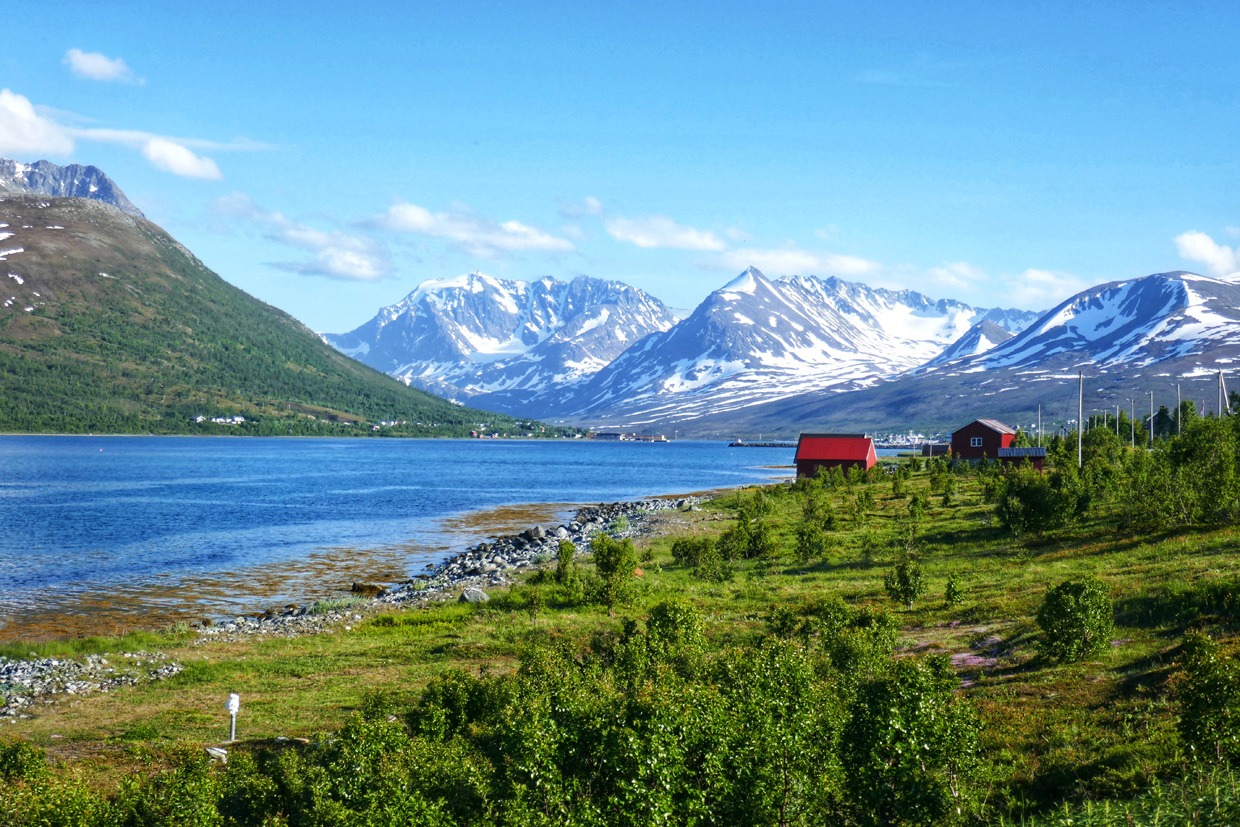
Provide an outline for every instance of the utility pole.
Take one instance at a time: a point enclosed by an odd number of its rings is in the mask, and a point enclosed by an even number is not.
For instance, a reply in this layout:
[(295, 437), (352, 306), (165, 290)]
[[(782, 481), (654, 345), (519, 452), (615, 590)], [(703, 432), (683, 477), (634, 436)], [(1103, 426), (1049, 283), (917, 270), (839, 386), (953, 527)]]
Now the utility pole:
[(1130, 405), (1130, 447), (1135, 449), (1135, 400), (1131, 398), (1129, 399)]
[(1117, 439), (1120, 435), (1119, 431), (1120, 429), (1120, 420), (1119, 405), (1120, 404), (1116, 403), (1116, 433)]
[(1155, 408), (1154, 393), (1152, 389), (1149, 393), (1150, 400), (1149, 411), (1149, 442), (1151, 448), (1153, 445), (1155, 434)]
[(1083, 467), (1083, 370), (1078, 375), (1078, 426), (1077, 430), (1078, 442), (1078, 468)]
[(1041, 448), (1042, 426), (1041, 406), (1039, 402), (1038, 406), (1037, 431), (1038, 435), (1037, 440), (1037, 446)]
[(1177, 382), (1177, 394), (1176, 417), (1176, 433), (1178, 437), (1181, 432), (1181, 406), (1182, 402), (1181, 397), (1181, 391), (1180, 384)]

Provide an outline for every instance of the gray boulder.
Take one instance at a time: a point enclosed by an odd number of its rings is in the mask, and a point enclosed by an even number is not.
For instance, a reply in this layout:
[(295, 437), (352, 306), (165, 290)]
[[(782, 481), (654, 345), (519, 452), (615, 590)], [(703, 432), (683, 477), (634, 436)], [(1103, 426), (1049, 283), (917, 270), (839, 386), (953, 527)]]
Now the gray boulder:
[(484, 603), (489, 601), (489, 596), (486, 592), (479, 588), (473, 587), (464, 589), (458, 601), (467, 603), (476, 604)]

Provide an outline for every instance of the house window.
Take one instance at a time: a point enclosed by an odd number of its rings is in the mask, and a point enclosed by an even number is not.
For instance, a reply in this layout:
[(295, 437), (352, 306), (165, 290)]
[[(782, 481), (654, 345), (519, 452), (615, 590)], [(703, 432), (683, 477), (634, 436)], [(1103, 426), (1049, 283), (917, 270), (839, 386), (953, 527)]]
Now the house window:
[(975, 448), (979, 448), (983, 446), (983, 437), (970, 437), (970, 446)]

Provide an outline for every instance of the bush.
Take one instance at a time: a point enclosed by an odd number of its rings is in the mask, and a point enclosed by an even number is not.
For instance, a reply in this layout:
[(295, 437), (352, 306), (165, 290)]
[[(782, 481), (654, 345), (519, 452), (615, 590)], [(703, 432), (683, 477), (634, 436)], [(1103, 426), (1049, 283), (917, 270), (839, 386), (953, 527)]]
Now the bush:
[(905, 559), (896, 565), (884, 578), (884, 587), (891, 598), (904, 604), (911, 609), (916, 599), (926, 592), (926, 585), (920, 565), (914, 559)]
[(591, 545), (595, 565), (601, 578), (599, 600), (611, 610), (615, 605), (628, 601), (634, 587), (634, 575), (637, 565), (637, 554), (631, 539), (615, 540), (604, 534), (594, 536)]
[(1042, 632), (1040, 648), (1047, 657), (1057, 661), (1078, 661), (1107, 647), (1113, 630), (1113, 611), (1108, 586), (1095, 576), (1081, 579), (1064, 581), (1049, 591), (1037, 613), (1036, 621)]
[(684, 537), (675, 539), (671, 551), (673, 559), (677, 564), (691, 567), (695, 578), (709, 581), (724, 582), (732, 577), (732, 568), (730, 560), (725, 558), (720, 548), (720, 544), (706, 537)]
[(1006, 475), (997, 493), (996, 516), (1000, 523), (1017, 536), (1031, 532), (1041, 534), (1066, 526), (1085, 513), (1089, 501), (1076, 477), (1058, 473), (1049, 477), (1028, 466), (1023, 466), (1014, 472)]
[(6, 781), (29, 780), (45, 776), (47, 772), (46, 759), (42, 750), (24, 741), (17, 741), (9, 743), (0, 743), (0, 777)]
[(1222, 656), (1216, 643), (1203, 634), (1192, 634), (1185, 637), (1181, 662), (1182, 678), (1176, 695), (1180, 705), (1179, 732), (1191, 755), (1199, 761), (1234, 761), (1240, 757), (1240, 669), (1234, 660)]
[(961, 584), (959, 578), (956, 574), (952, 574), (948, 578), (945, 589), (944, 596), (944, 601), (947, 606), (956, 606), (963, 602), (966, 592), (965, 588)]
[(968, 809), (967, 782), (977, 765), (979, 722), (969, 707), (953, 696), (958, 679), (944, 656), (923, 661), (903, 660), (894, 663), (890, 673), (861, 686), (841, 742), (846, 779), (858, 823), (878, 825), (914, 824), (925, 825), (960, 819)]
[(807, 566), (824, 557), (827, 549), (826, 537), (821, 527), (813, 523), (802, 523), (797, 529), (796, 536), (798, 560), (803, 566)]

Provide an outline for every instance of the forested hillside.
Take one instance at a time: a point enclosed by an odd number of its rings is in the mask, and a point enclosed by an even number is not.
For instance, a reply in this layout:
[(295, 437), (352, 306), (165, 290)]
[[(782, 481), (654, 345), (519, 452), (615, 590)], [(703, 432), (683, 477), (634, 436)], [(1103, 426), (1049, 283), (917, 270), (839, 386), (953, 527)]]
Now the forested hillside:
[[(465, 434), (484, 424), (490, 432), (515, 433), (532, 430), (510, 418), (461, 407), (405, 386), (334, 351), (297, 321), (226, 283), (153, 223), (90, 200), (10, 196), (0, 199), (0, 375), (0, 432), (56, 432), (333, 434), (371, 432), (374, 423), (389, 422), (380, 432), (419, 435)], [(244, 416), (242, 425), (212, 424), (210, 418)]]

